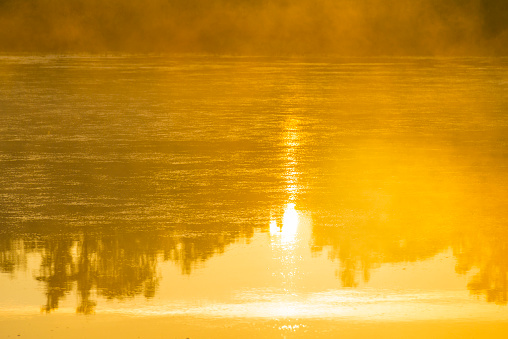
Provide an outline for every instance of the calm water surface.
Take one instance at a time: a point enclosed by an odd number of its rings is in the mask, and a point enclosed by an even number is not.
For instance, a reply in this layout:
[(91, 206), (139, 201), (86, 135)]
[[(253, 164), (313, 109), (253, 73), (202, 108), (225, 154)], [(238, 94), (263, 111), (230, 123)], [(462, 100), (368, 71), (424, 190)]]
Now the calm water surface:
[(504, 337), (508, 324), (508, 59), (394, 59), (154, 57), (0, 56), (0, 333), (3, 337), (76, 338), (115, 336), (122, 338), (299, 337)]

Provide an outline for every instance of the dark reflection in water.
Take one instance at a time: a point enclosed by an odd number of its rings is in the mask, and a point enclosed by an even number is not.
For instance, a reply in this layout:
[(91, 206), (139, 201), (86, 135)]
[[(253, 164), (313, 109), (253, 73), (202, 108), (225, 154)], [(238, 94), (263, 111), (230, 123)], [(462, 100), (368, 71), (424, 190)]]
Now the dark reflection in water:
[(508, 232), (504, 223), (485, 227), (480, 230), (471, 230), (467, 233), (459, 229), (445, 230), (435, 228), (419, 229), (414, 232), (401, 232), (374, 224), (366, 225), (313, 227), (313, 251), (319, 252), (328, 247), (332, 249), (328, 254), (330, 259), (338, 261), (340, 267), (337, 272), (338, 277), (341, 281), (343, 287), (354, 287), (358, 286), (359, 281), (368, 282), (370, 278), (370, 271), (383, 264), (392, 263), (413, 262), (427, 259), (446, 250), (451, 247), (457, 260), (456, 273), (465, 274), (471, 271), (477, 271), (466, 287), (475, 295), (484, 295), (487, 301), (505, 305), (507, 301), (508, 283), (507, 279), (508, 271)]
[(329, 190), (321, 190), (314, 217), (313, 238), (313, 251), (319, 253), (325, 248), (330, 248), (329, 257), (339, 262), (338, 276), (343, 287), (356, 287), (360, 281), (368, 282), (371, 270), (387, 263), (414, 262), (427, 259), (451, 248), (457, 260), (456, 272), (462, 275), (477, 270), (467, 287), (474, 295), (485, 295), (487, 301), (507, 304), (507, 256), (508, 224), (507, 205), (508, 199), (506, 170), (508, 166), (507, 152), (499, 147), (498, 140), (486, 140), (490, 136), (484, 136), (481, 145), (457, 144), (452, 146), (427, 144), (424, 151), (409, 146), (377, 145), (379, 149), (374, 154), (362, 149), (363, 155), (352, 157), (352, 162), (361, 162), (360, 166), (350, 163), (348, 169), (330, 179), (325, 187), (341, 187), (341, 195)]
[(42, 257), (41, 266), (35, 278), (43, 283), (47, 299), (46, 305), (42, 308), (47, 312), (58, 308), (59, 302), (68, 293), (77, 288), (81, 302), (76, 311), (80, 313), (93, 313), (96, 304), (93, 295), (97, 294), (108, 299), (120, 299), (142, 295), (151, 299), (157, 291), (159, 277), (158, 266), (161, 260), (174, 262), (179, 265), (182, 274), (191, 274), (192, 270), (214, 255), (223, 253), (227, 245), (235, 241), (236, 237), (249, 237), (249, 234), (227, 232), (211, 233), (207, 232), (178, 234), (172, 231), (150, 231), (94, 232), (84, 230), (80, 232), (61, 234), (49, 232), (45, 234), (3, 234), (0, 249), (0, 264), (4, 273), (11, 273), (24, 267), (29, 253), (40, 253)]
[(423, 261), (451, 248), (457, 260), (457, 273), (477, 271), (467, 287), (473, 294), (485, 295), (487, 301), (507, 304), (507, 214), (508, 124), (505, 112), (508, 106), (506, 61), (477, 59), (314, 60), (171, 58), (13, 58), (1, 59), (0, 171), (0, 269), (9, 275), (26, 267), (29, 253), (41, 254), (41, 266), (35, 278), (43, 284), (46, 296), (45, 312), (56, 309), (64, 296), (76, 288), (79, 296), (78, 313), (94, 313), (98, 296), (113, 299), (156, 295), (160, 280), (159, 263), (172, 260), (187, 275), (212, 257), (225, 252), (228, 246), (240, 240), (249, 241), (257, 231), (268, 231), (271, 217), (280, 219), (288, 202), (312, 216), (311, 248), (315, 255), (327, 248), (331, 260), (338, 260), (338, 277), (343, 287), (356, 287), (360, 281), (368, 282), (372, 270), (384, 264)]
[(468, 284), (467, 288), (475, 295), (479, 296), (484, 295), (487, 301), (502, 305), (506, 305), (508, 301), (508, 283), (507, 279), (508, 273), (508, 233), (505, 225), (494, 229), (483, 230), (487, 232), (478, 232), (474, 237), (461, 239), (455, 250), (455, 254), (458, 260), (456, 270), (460, 273), (464, 273), (474, 268), (478, 268), (478, 272), (474, 276)]

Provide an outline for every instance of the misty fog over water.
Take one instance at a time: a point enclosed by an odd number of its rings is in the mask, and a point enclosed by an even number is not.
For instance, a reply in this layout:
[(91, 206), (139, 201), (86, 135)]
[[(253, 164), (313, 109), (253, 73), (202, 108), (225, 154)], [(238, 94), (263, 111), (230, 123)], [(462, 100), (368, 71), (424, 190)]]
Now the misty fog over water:
[(504, 55), (508, 50), (508, 3), (501, 0), (401, 0), (397, 1), (375, 0), (298, 0), (294, 1), (278, 0), (216, 0), (212, 1), (200, 0), (106, 0), (65, 0), (1, 0), (0, 5), (0, 51), (7, 52), (145, 52), (234, 54), (249, 55), (280, 55), (327, 54), (364, 56), (379, 55)]

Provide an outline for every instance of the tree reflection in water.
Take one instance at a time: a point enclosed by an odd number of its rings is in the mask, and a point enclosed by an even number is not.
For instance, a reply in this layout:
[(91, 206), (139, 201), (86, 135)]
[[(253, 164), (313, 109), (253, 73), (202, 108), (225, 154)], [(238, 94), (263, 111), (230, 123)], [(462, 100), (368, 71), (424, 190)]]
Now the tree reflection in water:
[(191, 274), (194, 268), (213, 256), (224, 252), (226, 246), (241, 237), (250, 237), (253, 233), (230, 229), (226, 232), (184, 232), (183, 230), (114, 232), (100, 231), (86, 231), (64, 234), (30, 234), (18, 235), (14, 233), (2, 235), (0, 245), (0, 266), (5, 273), (12, 273), (25, 267), (27, 253), (40, 253), (42, 258), (39, 271), (35, 278), (45, 285), (46, 303), (41, 309), (47, 313), (59, 308), (59, 302), (70, 292), (77, 289), (79, 304), (76, 310), (78, 313), (93, 314), (97, 304), (95, 295), (111, 299), (123, 299), (142, 295), (146, 298), (153, 298), (157, 292), (160, 275), (158, 271), (158, 265), (161, 260), (173, 262), (180, 266), (181, 274)]
[(449, 230), (436, 228), (432, 231), (419, 229), (421, 233), (405, 233), (375, 225), (361, 227), (333, 226), (314, 226), (313, 233), (313, 245), (312, 250), (317, 253), (329, 248), (328, 255), (331, 260), (338, 260), (340, 266), (337, 273), (343, 287), (357, 287), (360, 279), (367, 284), (370, 278), (370, 270), (379, 267), (383, 264), (393, 263), (414, 262), (428, 259), (442, 252), (451, 247), (457, 261), (456, 272), (460, 274), (475, 272), (467, 286), (471, 293), (478, 296), (485, 296), (486, 301), (504, 305), (508, 302), (508, 229), (501, 224), (485, 226), (480, 229), (470, 228), (466, 231)]
[[(75, 289), (79, 300), (76, 313), (94, 314), (98, 296), (116, 300), (142, 295), (146, 298), (153, 298), (157, 292), (160, 276), (158, 266), (161, 261), (171, 261), (179, 265), (182, 274), (191, 274), (194, 268), (213, 256), (224, 252), (227, 246), (241, 237), (249, 237), (249, 234), (238, 232), (225, 232), (184, 234), (180, 233), (164, 231), (154, 232), (141, 231), (123, 232), (83, 232), (71, 234), (22, 235), (4, 234), (0, 243), (0, 264), (4, 273), (11, 273), (24, 268), (27, 253), (40, 253), (42, 258), (40, 269), (35, 278), (45, 285), (46, 302), (42, 309), (47, 312), (57, 309), (62, 298)], [(456, 272), (461, 273), (477, 270), (466, 287), (475, 295), (485, 295), (487, 301), (502, 304), (507, 304), (508, 245), (508, 231), (500, 225), (459, 232), (441, 227), (427, 228), (403, 228), (380, 223), (366, 222), (352, 226), (338, 226), (340, 222), (330, 225), (330, 217), (321, 218), (316, 214), (313, 219), (312, 251), (319, 252), (328, 247), (330, 260), (337, 260), (340, 264), (337, 274), (343, 287), (357, 287), (360, 279), (368, 283), (371, 270), (389, 263), (412, 262), (428, 259), (452, 246), (457, 262)]]
[[(337, 274), (341, 281), (343, 287), (357, 287), (360, 279), (366, 283), (370, 281), (370, 271), (380, 265), (389, 263), (414, 262), (427, 259), (445, 250), (449, 244), (449, 234), (444, 230), (434, 229), (435, 233), (426, 233), (430, 230), (423, 231), (417, 228), (409, 228), (404, 232), (396, 228), (390, 228), (387, 224), (370, 222), (359, 225), (350, 225), (338, 226), (334, 225), (322, 226), (315, 226), (313, 232), (313, 252), (320, 252), (325, 248), (329, 248), (328, 256), (332, 260), (338, 260), (340, 264)], [(314, 221), (319, 223), (320, 219), (318, 218)]]
[(508, 272), (508, 230), (503, 225), (486, 231), (478, 232), (469, 237), (463, 237), (453, 249), (458, 261), (456, 269), (457, 273), (466, 273), (474, 269), (478, 270), (470, 281), (467, 286), (471, 293), (478, 296), (484, 295), (487, 301), (502, 305), (506, 305), (508, 301), (508, 282), (507, 278)]

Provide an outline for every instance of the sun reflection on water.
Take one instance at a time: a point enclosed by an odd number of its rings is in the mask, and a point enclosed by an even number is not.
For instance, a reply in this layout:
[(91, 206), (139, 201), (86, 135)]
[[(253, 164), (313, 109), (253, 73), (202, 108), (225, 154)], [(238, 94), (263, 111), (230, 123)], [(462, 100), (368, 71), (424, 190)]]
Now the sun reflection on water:
[(300, 120), (291, 118), (286, 121), (285, 128), (283, 135), (285, 169), (284, 177), (286, 182), (286, 190), (288, 195), (288, 199), (291, 203), (295, 201), (300, 189), (298, 179), (299, 173), (297, 169), (299, 156), (299, 151), (301, 144), (301, 137), (299, 129)]
[(286, 207), (284, 212), (282, 224), (283, 222), (281, 233), (283, 241), (290, 242), (288, 241), (293, 241), (297, 233), (298, 229), (299, 221), (299, 217), (298, 213), (295, 209), (295, 203), (289, 203)]
[(270, 234), (280, 239), (281, 244), (290, 244), (295, 242), (298, 231), (299, 221), (299, 215), (295, 208), (295, 203), (288, 203), (285, 208), (284, 213), (282, 217), (282, 221), (281, 225), (278, 224), (276, 219), (272, 218), (270, 221)]
[(281, 308), (274, 305), (279, 313), (285, 316), (291, 316), (294, 312), (294, 303), (299, 297), (298, 287), (302, 278), (302, 251), (306, 250), (304, 242), (302, 237), (306, 231), (300, 228), (305, 228), (305, 217), (296, 210), (294, 203), (287, 203), (284, 209), (282, 216), (278, 219), (273, 218), (270, 223), (270, 237), (273, 259), (275, 264), (273, 273), (273, 277), (278, 281), (280, 291), (284, 297), (283, 307)]

